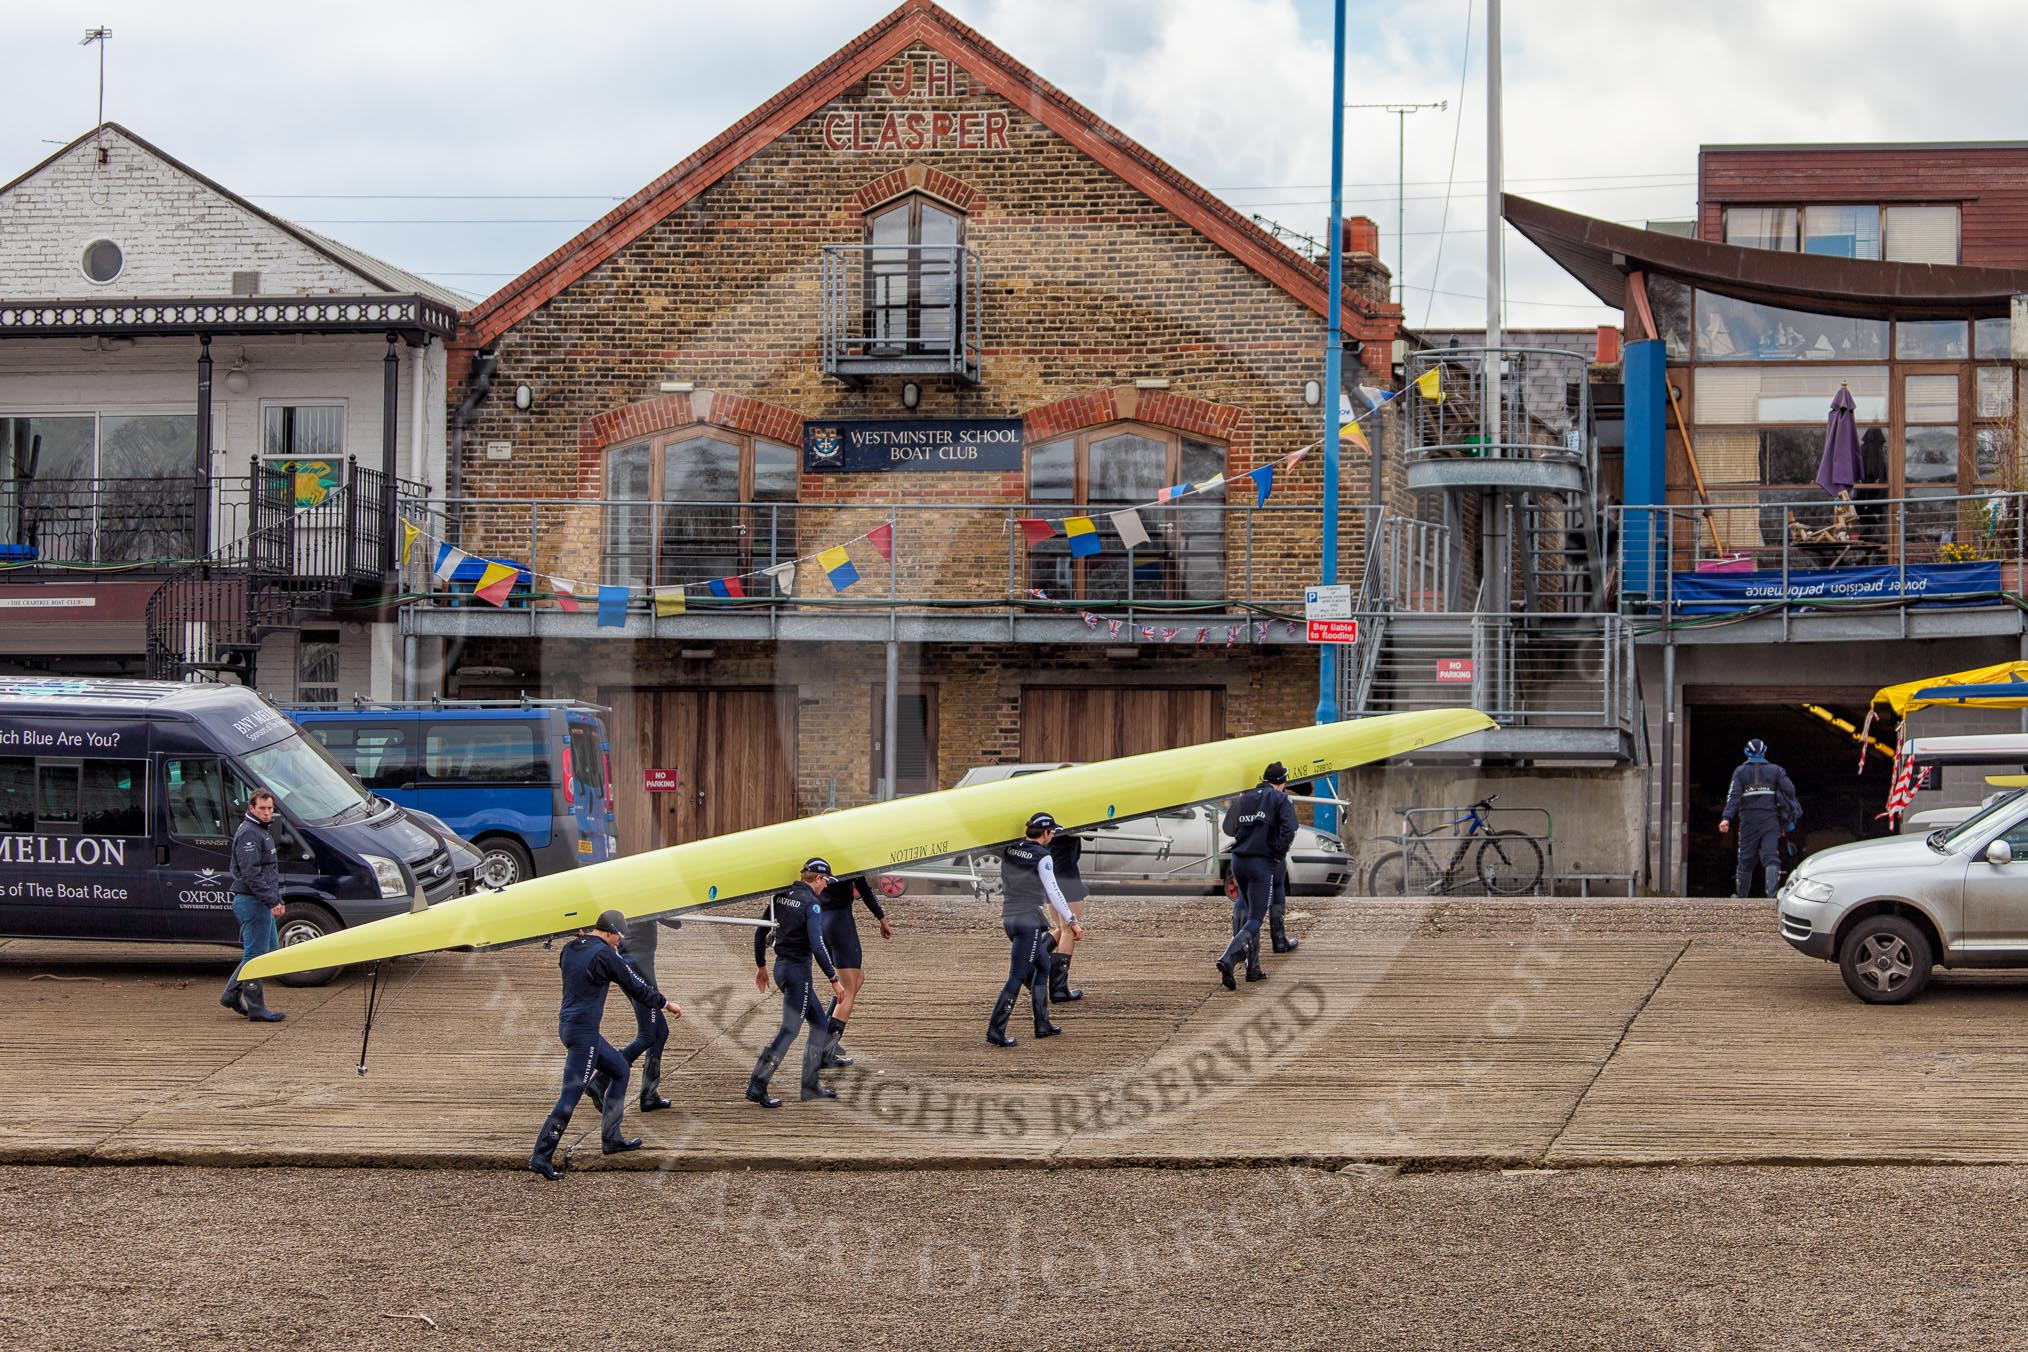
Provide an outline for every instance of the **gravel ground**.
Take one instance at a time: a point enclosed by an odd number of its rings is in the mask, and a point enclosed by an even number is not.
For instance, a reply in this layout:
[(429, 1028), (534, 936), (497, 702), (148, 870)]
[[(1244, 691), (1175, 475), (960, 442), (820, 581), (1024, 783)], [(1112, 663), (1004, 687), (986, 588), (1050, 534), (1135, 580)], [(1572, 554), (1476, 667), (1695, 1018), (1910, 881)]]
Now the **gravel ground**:
[(455, 1348), (770, 1347), (801, 1339), (813, 1346), (1036, 1348), (1105, 1347), (1989, 1347), (2012, 1341), (2028, 1316), (2016, 1260), (2028, 1239), (2028, 1169), (1700, 1169), (1346, 1176), (1300, 1170), (574, 1175), (558, 1186), (500, 1172), (17, 1168), (0, 1171), (9, 1252), (0, 1269), (0, 1347), (46, 1349), (233, 1347)]

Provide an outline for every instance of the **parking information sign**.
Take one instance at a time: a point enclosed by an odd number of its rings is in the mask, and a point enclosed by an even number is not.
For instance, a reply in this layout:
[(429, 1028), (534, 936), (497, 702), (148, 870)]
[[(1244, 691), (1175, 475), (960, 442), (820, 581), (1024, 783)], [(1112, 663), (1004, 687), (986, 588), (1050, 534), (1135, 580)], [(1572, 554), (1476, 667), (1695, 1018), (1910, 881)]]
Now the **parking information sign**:
[(1308, 642), (1348, 644), (1358, 641), (1358, 622), (1351, 618), (1352, 601), (1350, 585), (1320, 585), (1307, 588), (1305, 598)]

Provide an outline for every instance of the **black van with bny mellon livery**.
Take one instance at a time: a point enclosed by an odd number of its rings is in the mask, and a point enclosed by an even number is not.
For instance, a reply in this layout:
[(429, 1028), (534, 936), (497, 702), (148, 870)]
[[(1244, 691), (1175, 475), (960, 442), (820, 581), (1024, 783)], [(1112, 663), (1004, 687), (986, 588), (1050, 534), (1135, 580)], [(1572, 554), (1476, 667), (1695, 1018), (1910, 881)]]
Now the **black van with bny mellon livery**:
[(277, 925), (284, 945), (409, 910), (417, 886), (431, 904), (458, 895), (467, 885), (449, 843), (402, 809), (370, 794), (258, 693), (241, 686), (60, 678), (0, 680), (0, 936), (239, 944), (231, 903), (229, 845), (254, 787), (272, 790), (279, 806), (273, 823), (287, 911)]

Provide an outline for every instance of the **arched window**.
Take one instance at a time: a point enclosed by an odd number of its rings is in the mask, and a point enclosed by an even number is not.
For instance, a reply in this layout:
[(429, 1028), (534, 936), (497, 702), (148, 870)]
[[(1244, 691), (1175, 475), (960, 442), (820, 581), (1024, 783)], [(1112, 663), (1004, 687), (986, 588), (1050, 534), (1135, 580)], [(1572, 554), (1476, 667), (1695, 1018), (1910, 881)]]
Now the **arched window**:
[(958, 331), (961, 300), (964, 216), (954, 208), (912, 192), (867, 214), (864, 330), (871, 355), (890, 356), (948, 353)]
[(1155, 503), (1164, 488), (1223, 476), (1226, 463), (1225, 446), (1145, 424), (1120, 423), (1087, 430), (1036, 446), (1029, 454), (1029, 498), (1045, 516), (1091, 515), (1096, 521), (1103, 547), (1098, 556), (1074, 559), (1063, 537), (1054, 538), (1030, 553), (1030, 585), (1066, 597), (1111, 601), (1221, 600), (1225, 598), (1223, 527), (1226, 508), (1222, 491), (1189, 496), (1175, 506), (1154, 507), (1140, 513), (1150, 541), (1128, 551), (1107, 515), (1122, 508)]
[(605, 450), (605, 497), (615, 504), (606, 510), (605, 578), (611, 584), (665, 586), (744, 574), (796, 556), (793, 508), (797, 493), (798, 453), (790, 447), (711, 425), (693, 425)]

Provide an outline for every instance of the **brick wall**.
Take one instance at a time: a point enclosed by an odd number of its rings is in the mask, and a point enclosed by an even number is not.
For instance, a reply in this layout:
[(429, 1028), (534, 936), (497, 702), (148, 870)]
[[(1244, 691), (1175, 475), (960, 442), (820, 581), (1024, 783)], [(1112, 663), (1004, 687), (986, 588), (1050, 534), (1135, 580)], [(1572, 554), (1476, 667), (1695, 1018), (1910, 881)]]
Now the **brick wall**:
[[(924, 114), (994, 113), (1005, 123), (1005, 149), (854, 153), (827, 145), (828, 114), (882, 115), (900, 106), (886, 88), (931, 54), (919, 45), (802, 122), (505, 333), (494, 394), (467, 428), (467, 493), (597, 498), (604, 491), (601, 450), (627, 437), (681, 425), (698, 415), (690, 397), (661, 395), (660, 382), (685, 381), (711, 393), (709, 419), (792, 442), (804, 417), (903, 417), (896, 378), (850, 387), (818, 371), (820, 247), (864, 241), (863, 209), (912, 184), (969, 207), (966, 242), (984, 261), (985, 381), (979, 389), (923, 377), (920, 416), (1014, 416), (1158, 377), (1189, 407), (1224, 409), (1229, 473), (1237, 474), (1317, 439), (1323, 414), (1302, 402), (1303, 384), (1321, 374), (1322, 318), (1017, 108), (972, 86), (961, 69), (949, 95), (905, 101)], [(802, 476), (804, 502), (1007, 504), (1024, 498), (1023, 476), (958, 472)], [(1315, 575), (1317, 516), (1265, 515), (1255, 523), (1256, 552), (1278, 562), (1275, 588), (1286, 597)], [(917, 549), (956, 551), (965, 572), (1005, 552), (1006, 526), (998, 519), (963, 538), (934, 539)], [(1323, 458), (1314, 454), (1276, 481), (1275, 504), (1318, 503)], [(813, 551), (864, 528), (808, 517), (798, 547)], [(1348, 507), (1365, 500), (1364, 460), (1347, 456), (1342, 497)], [(1385, 367), (1393, 319), (1365, 335), (1368, 358)], [(520, 414), (503, 393), (526, 382), (536, 394), (532, 409)], [(511, 442), (511, 461), (485, 460), (479, 447)], [(1355, 367), (1351, 377), (1375, 383), (1381, 372)], [(1251, 502), (1251, 485), (1240, 485), (1227, 500)]]

